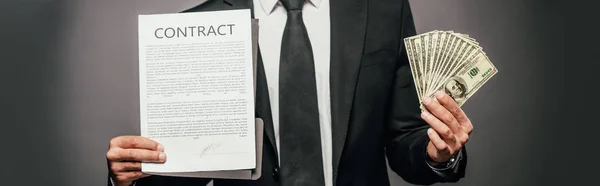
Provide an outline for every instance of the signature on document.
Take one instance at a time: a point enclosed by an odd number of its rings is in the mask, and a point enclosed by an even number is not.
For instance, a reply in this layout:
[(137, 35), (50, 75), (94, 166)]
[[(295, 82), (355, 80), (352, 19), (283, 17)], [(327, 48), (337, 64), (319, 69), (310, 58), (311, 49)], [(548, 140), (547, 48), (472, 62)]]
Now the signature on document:
[(200, 158), (201, 157), (207, 154), (210, 154), (210, 152), (213, 152), (221, 146), (221, 144), (219, 143), (212, 143), (202, 148), (202, 150), (199, 154)]

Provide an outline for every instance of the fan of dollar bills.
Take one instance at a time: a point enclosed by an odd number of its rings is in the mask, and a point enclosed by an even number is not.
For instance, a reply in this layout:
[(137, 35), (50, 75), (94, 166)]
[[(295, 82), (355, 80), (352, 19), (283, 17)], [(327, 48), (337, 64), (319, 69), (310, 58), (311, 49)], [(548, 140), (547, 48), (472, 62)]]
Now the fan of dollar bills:
[[(419, 99), (421, 99), (426, 96), (434, 98), (433, 95), (436, 91), (440, 90), (445, 92), (456, 101), (460, 107), (484, 84), (493, 76), (497, 73), (497, 70), (475, 39), (471, 38), (467, 35), (453, 32), (454, 31), (441, 31), (435, 30), (429, 32), (405, 38), (405, 46), (409, 59), (410, 66)], [(420, 108), (425, 110), (421, 103)]]

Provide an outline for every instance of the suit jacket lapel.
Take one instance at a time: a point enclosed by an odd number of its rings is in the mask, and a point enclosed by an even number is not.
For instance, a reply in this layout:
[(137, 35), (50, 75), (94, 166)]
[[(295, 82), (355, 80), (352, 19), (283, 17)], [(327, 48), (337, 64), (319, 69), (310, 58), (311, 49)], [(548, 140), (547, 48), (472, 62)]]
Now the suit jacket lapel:
[(367, 0), (330, 0), (331, 43), (330, 70), (332, 127), (333, 157), (333, 180), (335, 186), (340, 161), (346, 137), (356, 84), (363, 51), (367, 19)]
[(252, 18), (254, 18), (253, 1), (254, 0), (204, 0), (195, 6), (191, 8), (187, 9), (181, 12), (191, 12), (212, 11), (225, 10), (246, 9), (250, 9)]
[[(259, 46), (258, 57), (257, 61), (256, 92), (256, 117), (262, 118), (264, 122), (265, 134), (267, 137), (275, 152), (274, 157), (277, 157), (277, 151), (271, 112), (268, 90), (265, 73)], [(208, 0), (197, 6), (187, 10), (183, 12), (211, 11), (218, 10), (250, 9), (252, 18), (254, 18), (253, 0)]]
[[(261, 55), (259, 50), (258, 57), (257, 70), (257, 74), (256, 79), (257, 77), (256, 90), (256, 117), (262, 118), (264, 123), (264, 129), (268, 139), (275, 153), (274, 156), (278, 158), (277, 148), (274, 133), (274, 129), (270, 104), (267, 82)], [(278, 162), (278, 160), (275, 161)]]

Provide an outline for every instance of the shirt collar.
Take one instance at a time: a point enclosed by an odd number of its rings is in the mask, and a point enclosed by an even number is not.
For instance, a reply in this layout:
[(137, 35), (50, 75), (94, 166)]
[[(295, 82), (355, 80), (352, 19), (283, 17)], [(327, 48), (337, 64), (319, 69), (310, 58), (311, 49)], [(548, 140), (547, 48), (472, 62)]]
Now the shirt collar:
[[(280, 4), (279, 0), (259, 0), (262, 8), (265, 13), (265, 14), (269, 15), (274, 9), (277, 5), (281, 5)], [(309, 1), (314, 7), (318, 9), (321, 2), (321, 0), (307, 0), (305, 1)]]

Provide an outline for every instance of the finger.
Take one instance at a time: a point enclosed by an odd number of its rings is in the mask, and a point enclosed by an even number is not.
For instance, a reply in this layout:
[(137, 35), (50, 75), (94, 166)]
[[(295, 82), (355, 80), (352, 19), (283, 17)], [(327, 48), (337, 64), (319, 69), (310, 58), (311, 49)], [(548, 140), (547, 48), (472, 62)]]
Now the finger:
[(166, 160), (166, 154), (163, 152), (153, 151), (141, 149), (122, 149), (114, 148), (116, 149), (111, 149), (108, 154), (107, 152), (107, 157), (109, 160), (116, 161), (126, 161), (147, 162), (165, 162)]
[(431, 98), (427, 97), (422, 100), (424, 100), (424, 104), (429, 111), (437, 118), (443, 123), (449, 127), (455, 135), (459, 135), (459, 136), (463, 135), (464, 132), (461, 126), (451, 113), (443, 106), (437, 101), (433, 101)]
[(473, 126), (471, 122), (469, 122), (465, 125), (463, 125), (463, 130), (469, 135), (471, 134), (473, 130)]
[(140, 136), (120, 136), (113, 138), (110, 142), (110, 147), (117, 147), (125, 149), (130, 148), (151, 150), (164, 152), (164, 146), (153, 140)]
[(436, 98), (439, 102), (442, 105), (452, 114), (463, 128), (468, 129), (468, 133), (470, 133), (472, 129), (472, 125), (469, 119), (464, 112), (456, 102), (449, 96), (445, 93), (441, 91), (439, 91), (435, 93)]
[(111, 164), (111, 170), (114, 172), (120, 172), (137, 171), (141, 171), (141, 163), (139, 162), (115, 162)]
[(421, 115), (424, 120), (428, 123), (435, 132), (439, 134), (442, 139), (447, 140), (452, 143), (452, 144), (456, 142), (456, 139), (453, 133), (450, 128), (430, 113), (426, 111), (423, 111)]
[(433, 129), (429, 128), (427, 131), (430, 141), (431, 141), (438, 151), (439, 152), (444, 155), (448, 155), (450, 154), (450, 150), (449, 147), (440, 137)]

